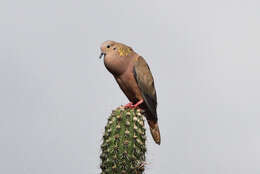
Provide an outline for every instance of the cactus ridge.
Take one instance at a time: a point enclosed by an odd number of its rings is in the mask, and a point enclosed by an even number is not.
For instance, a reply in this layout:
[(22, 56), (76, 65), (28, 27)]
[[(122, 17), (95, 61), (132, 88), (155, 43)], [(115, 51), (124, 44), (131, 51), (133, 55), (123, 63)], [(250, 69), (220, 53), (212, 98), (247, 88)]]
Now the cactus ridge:
[(143, 115), (141, 109), (126, 109), (122, 106), (112, 111), (111, 115), (109, 116), (103, 137), (103, 142), (101, 146), (102, 152), (100, 156), (101, 160), (100, 168), (102, 169), (102, 174), (140, 174), (144, 172), (145, 156), (146, 148), (145, 144), (146, 138)]

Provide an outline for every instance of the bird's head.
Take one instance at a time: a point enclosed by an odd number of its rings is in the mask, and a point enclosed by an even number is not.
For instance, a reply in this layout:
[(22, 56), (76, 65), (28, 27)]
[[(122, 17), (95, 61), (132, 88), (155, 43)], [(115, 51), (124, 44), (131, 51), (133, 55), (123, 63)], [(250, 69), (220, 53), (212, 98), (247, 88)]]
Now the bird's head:
[(103, 56), (105, 57), (106, 55), (110, 55), (113, 51), (114, 50), (115, 52), (116, 46), (115, 48), (116, 42), (109, 40), (104, 42), (103, 42), (100, 47), (101, 53), (100, 57), (98, 58), (102, 58)]
[(100, 58), (107, 56), (109, 57), (110, 56), (117, 56), (121, 57), (123, 56), (127, 56), (133, 52), (132, 48), (129, 47), (125, 45), (114, 41), (109, 40), (104, 42), (101, 45), (100, 50), (101, 48), (101, 53)]
[(125, 72), (131, 61), (131, 60), (134, 56), (134, 51), (129, 47), (128, 46), (118, 42), (112, 41), (109, 40), (102, 43), (100, 49), (101, 49), (101, 53), (100, 57), (101, 59), (104, 55), (104, 63), (106, 68), (114, 75), (119, 75)]

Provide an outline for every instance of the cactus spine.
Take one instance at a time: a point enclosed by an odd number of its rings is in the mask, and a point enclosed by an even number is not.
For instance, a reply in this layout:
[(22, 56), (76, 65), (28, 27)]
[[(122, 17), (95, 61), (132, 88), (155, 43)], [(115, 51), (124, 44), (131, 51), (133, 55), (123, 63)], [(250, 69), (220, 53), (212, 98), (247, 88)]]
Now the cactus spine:
[(102, 174), (142, 174), (144, 170), (146, 148), (145, 143), (146, 138), (144, 124), (143, 115), (140, 109), (126, 109), (121, 106), (112, 112), (108, 120), (103, 137), (103, 142), (101, 146), (102, 152), (100, 156), (102, 162), (100, 166), (102, 170)]

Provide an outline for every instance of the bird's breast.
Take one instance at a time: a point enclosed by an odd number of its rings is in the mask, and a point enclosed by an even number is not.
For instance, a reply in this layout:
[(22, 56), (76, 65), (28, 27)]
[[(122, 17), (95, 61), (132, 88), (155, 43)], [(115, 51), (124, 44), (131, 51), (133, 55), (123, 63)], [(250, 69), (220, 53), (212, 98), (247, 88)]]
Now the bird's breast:
[(119, 76), (115, 76), (115, 78), (121, 89), (130, 101), (135, 103), (136, 102), (142, 99), (142, 96), (139, 88), (134, 77), (132, 72), (130, 72), (126, 71), (126, 72)]
[(125, 72), (125, 70), (127, 67), (124, 62), (123, 62), (120, 60), (114, 59), (116, 58), (106, 56), (104, 59), (104, 64), (107, 70), (115, 76), (119, 76)]

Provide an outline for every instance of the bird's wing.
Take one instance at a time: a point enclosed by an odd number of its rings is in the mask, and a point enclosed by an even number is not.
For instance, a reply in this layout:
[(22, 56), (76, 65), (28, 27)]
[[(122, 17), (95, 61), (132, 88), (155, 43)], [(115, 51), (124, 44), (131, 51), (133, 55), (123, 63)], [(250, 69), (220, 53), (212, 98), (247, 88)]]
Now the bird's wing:
[(152, 74), (148, 65), (144, 59), (143, 57), (139, 56), (136, 60), (133, 70), (134, 76), (140, 90), (142, 94), (142, 96), (147, 107), (152, 115), (150, 115), (154, 118), (150, 118), (157, 121), (157, 114), (156, 110), (157, 106), (157, 98), (156, 91), (154, 86), (154, 82)]

